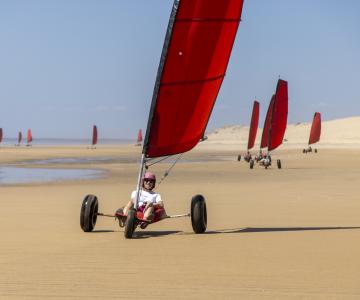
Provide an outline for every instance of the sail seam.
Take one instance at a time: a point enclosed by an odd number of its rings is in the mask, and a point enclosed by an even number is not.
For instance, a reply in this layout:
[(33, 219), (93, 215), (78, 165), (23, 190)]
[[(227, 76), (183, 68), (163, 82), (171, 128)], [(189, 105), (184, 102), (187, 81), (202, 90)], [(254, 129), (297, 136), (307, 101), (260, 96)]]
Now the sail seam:
[(186, 84), (190, 84), (201, 83), (205, 82), (216, 81), (216, 80), (224, 78), (226, 74), (224, 72), (224, 74), (214, 77), (207, 78), (205, 79), (191, 80), (187, 80), (172, 82), (166, 82), (160, 84), (163, 86), (179, 85)]

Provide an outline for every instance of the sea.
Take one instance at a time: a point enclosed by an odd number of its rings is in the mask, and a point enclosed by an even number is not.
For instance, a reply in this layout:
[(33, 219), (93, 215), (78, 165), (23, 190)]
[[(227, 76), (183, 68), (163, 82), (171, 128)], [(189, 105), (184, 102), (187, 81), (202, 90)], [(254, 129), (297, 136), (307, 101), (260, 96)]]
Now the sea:
[[(48, 146), (55, 146), (76, 145), (91, 145), (91, 139), (84, 139), (62, 138), (33, 138), (32, 145), (37, 146), (35, 145)], [(117, 145), (134, 144), (137, 142), (133, 139), (113, 138), (103, 138), (98, 140), (98, 145), (104, 144), (105, 145)], [(13, 138), (4, 138), (0, 145), (1, 146), (12, 146), (18, 143), (17, 139)], [(26, 140), (23, 139), (21, 144), (26, 145)]]

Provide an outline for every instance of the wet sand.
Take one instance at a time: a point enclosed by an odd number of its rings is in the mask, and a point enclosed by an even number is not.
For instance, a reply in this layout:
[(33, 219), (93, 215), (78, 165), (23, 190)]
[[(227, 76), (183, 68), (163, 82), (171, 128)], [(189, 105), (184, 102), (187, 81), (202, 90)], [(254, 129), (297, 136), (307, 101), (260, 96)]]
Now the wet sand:
[[(318, 154), (302, 154), (300, 150), (274, 151), (273, 160), (281, 158), (283, 169), (279, 170), (274, 166), (267, 170), (257, 167), (250, 171), (248, 163), (235, 161), (238, 152), (201, 146), (183, 157), (188, 163), (179, 163), (159, 188), (169, 214), (185, 213), (189, 211), (191, 196), (200, 193), (206, 197), (208, 212), (208, 229), (206, 234), (197, 235), (193, 233), (189, 218), (167, 220), (151, 225), (145, 230), (137, 230), (133, 240), (124, 240), (123, 231), (113, 218), (99, 218), (94, 233), (83, 233), (79, 225), (80, 206), (84, 196), (91, 193), (99, 197), (101, 212), (112, 213), (127, 201), (135, 186), (138, 169), (137, 161), (141, 148), (132, 146), (100, 146), (95, 151), (80, 147), (1, 149), (0, 163), (19, 164), (22, 159), (30, 160), (63, 157), (112, 157), (110, 161), (87, 164), (46, 164), (41, 167), (72, 168), (97, 168), (107, 170), (109, 176), (103, 179), (41, 184), (10, 186), (0, 186), (2, 214), (0, 221), (1, 246), (0, 251), (0, 299), (274, 299), (360, 299), (360, 287), (358, 283), (360, 264), (360, 178), (359, 174), (360, 158), (358, 149), (320, 149)], [(168, 165), (160, 164), (152, 168), (159, 178)], [(129, 160), (123, 164), (124, 157)]]

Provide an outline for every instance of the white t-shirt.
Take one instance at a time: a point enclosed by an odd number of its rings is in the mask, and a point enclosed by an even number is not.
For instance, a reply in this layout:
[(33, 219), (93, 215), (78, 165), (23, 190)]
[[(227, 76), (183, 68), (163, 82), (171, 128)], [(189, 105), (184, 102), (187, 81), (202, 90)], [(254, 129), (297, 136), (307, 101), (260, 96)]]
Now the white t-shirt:
[[(147, 202), (151, 202), (154, 204), (159, 203), (161, 200), (162, 202), (160, 194), (157, 193), (152, 191), (148, 192), (141, 189), (140, 192), (140, 196), (138, 205), (139, 207), (146, 203)], [(131, 194), (131, 199), (132, 199), (134, 203), (136, 199), (136, 190), (134, 190)]]

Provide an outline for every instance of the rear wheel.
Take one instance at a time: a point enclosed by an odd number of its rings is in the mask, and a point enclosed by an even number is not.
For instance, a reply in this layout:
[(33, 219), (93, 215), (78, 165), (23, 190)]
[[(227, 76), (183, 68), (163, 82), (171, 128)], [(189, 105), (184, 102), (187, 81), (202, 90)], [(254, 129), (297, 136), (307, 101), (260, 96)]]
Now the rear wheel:
[(237, 160), (240, 161), (241, 159), (241, 155), (238, 155)]
[(306, 150), (304, 148), (302, 152), (305, 153), (306, 153)]
[(124, 233), (125, 238), (129, 239), (132, 238), (133, 233), (135, 229), (135, 211), (134, 209), (130, 209), (128, 213), (125, 224), (125, 228)]
[(277, 161), (277, 165), (278, 169), (281, 169), (282, 168), (281, 161), (279, 158)]
[(253, 169), (254, 165), (254, 160), (251, 159), (250, 162), (250, 169)]
[(201, 195), (196, 195), (192, 198), (191, 205), (191, 219), (193, 230), (197, 234), (205, 232), (207, 227), (207, 214), (205, 198)]
[(98, 207), (98, 201), (96, 196), (94, 195), (87, 195), (84, 199), (81, 207), (80, 216), (80, 225), (83, 231), (86, 232), (91, 232), (94, 228), (96, 224), (97, 219)]
[(315, 149), (314, 152), (317, 153), (318, 151), (319, 150)]

